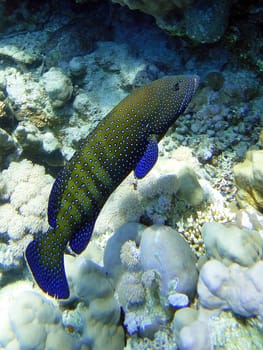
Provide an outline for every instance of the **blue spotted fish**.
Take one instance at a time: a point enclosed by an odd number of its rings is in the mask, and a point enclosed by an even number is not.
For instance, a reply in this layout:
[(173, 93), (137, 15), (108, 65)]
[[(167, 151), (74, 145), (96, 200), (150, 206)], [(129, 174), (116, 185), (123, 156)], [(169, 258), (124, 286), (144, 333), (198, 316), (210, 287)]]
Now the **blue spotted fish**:
[(61, 299), (69, 298), (69, 288), (66, 277), (64, 265), (64, 254), (68, 244), (75, 253), (80, 254), (86, 247), (89, 241), (98, 215), (108, 197), (130, 172), (134, 169), (136, 178), (141, 179), (151, 170), (158, 158), (158, 142), (164, 135), (168, 129), (189, 104), (197, 88), (199, 81), (198, 76), (168, 76), (153, 82), (134, 91), (120, 102), (98, 125), (93, 132), (89, 134), (78, 150), (59, 174), (55, 181), (49, 197), (48, 210), (48, 219), (50, 227), (46, 233), (39, 236), (32, 241), (26, 249), (26, 260), (39, 287), (51, 296)]

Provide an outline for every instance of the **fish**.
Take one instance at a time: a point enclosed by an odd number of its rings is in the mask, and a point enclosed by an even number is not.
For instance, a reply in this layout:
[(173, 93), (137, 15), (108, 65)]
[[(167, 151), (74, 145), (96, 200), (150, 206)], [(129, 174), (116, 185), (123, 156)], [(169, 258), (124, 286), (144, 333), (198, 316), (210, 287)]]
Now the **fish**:
[(30, 242), (25, 251), (25, 258), (35, 280), (42, 291), (57, 299), (68, 299), (70, 292), (64, 265), (64, 255), (69, 247), (74, 253), (79, 254), (86, 248), (91, 237), (96, 220), (103, 206), (110, 195), (125, 178), (133, 171), (136, 179), (142, 179), (152, 169), (158, 158), (158, 144), (169, 128), (184, 111), (190, 102), (196, 91), (199, 84), (199, 77), (195, 75), (176, 75), (163, 77), (137, 89), (132, 92), (107, 114), (81, 144), (79, 148), (58, 175), (51, 190), (48, 202), (48, 219), (49, 227), (46, 233), (41, 233)]

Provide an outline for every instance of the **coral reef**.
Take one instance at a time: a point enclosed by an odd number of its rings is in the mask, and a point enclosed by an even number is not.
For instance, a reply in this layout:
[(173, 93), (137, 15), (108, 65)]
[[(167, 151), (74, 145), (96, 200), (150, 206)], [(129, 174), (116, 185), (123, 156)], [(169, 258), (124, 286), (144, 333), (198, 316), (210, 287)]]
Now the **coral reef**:
[(4, 118), (6, 114), (6, 106), (4, 102), (2, 101), (0, 101), (0, 118)]
[[(263, 138), (261, 113), (262, 107), (262, 6), (260, 2), (216, 1), (201, 0), (143, 1), (117, 0), (113, 1), (85, 0), (70, 2), (34, 2), (27, 0), (20, 2), (0, 1), (0, 197), (0, 311), (1, 317), (0, 348), (6, 350), (22, 348), (39, 349), (127, 349), (208, 350), (212, 348), (241, 349), (262, 349), (262, 240), (263, 224), (261, 163)], [(42, 294), (24, 279), (30, 278), (23, 257), (25, 248), (34, 235), (46, 228), (46, 209), (53, 178), (35, 163), (44, 164), (48, 173), (55, 175), (65, 160), (70, 158), (80, 143), (110, 109), (135, 88), (167, 74), (200, 74), (201, 82), (198, 92), (186, 113), (180, 117), (159, 145), (160, 160), (146, 178), (135, 183), (133, 175), (129, 176), (113, 194), (101, 213), (89, 246), (80, 257), (66, 256), (65, 262), (70, 282), (71, 298), (60, 303)], [(191, 266), (197, 265), (193, 283), (184, 278), (184, 286), (193, 292), (188, 295), (177, 289), (179, 285), (169, 267), (183, 280), (185, 272), (182, 264), (191, 253), (190, 247), (195, 254)], [(186, 254), (180, 248), (184, 237)], [(160, 235), (153, 231), (157, 224)], [(171, 277), (174, 283), (164, 284)]]
[(250, 319), (246, 320), (240, 319), (236, 317), (230, 312), (223, 312), (219, 316), (211, 318), (209, 322), (209, 328), (211, 331), (211, 337), (213, 344), (219, 348), (234, 349), (249, 349), (247, 348), (256, 349), (260, 349), (263, 340), (262, 333), (262, 322), (255, 318)]
[(129, 240), (122, 245), (120, 253), (120, 257), (122, 265), (124, 265), (127, 269), (127, 270), (131, 272), (140, 269), (141, 266), (140, 261), (140, 252), (137, 246), (136, 245), (135, 241)]
[(208, 322), (204, 317), (199, 320), (199, 313), (197, 310), (190, 308), (184, 308), (177, 311), (174, 316), (171, 327), (172, 328), (174, 337), (178, 345), (180, 350), (202, 350), (209, 350), (211, 347), (211, 343), (208, 326)]
[[(27, 246), (32, 239), (32, 235), (26, 235), (17, 241), (9, 240), (8, 244), (4, 242), (0, 244), (0, 285), (4, 285), (9, 282), (15, 280), (17, 276), (14, 274), (14, 270), (18, 270), (20, 272), (24, 265), (24, 252)], [(2, 236), (1, 239), (2, 241)]]
[(116, 291), (120, 305), (123, 305), (124, 309), (128, 311), (129, 310), (134, 306), (139, 306), (144, 304), (146, 295), (144, 287), (140, 279), (140, 275), (137, 276), (136, 273), (127, 273), (122, 275), (117, 287)]
[[(111, 276), (116, 284), (116, 297), (119, 303), (125, 311), (125, 324), (130, 334), (136, 333), (146, 336), (153, 337), (155, 332), (160, 328), (161, 324), (168, 321), (170, 317), (170, 313), (169, 306), (175, 309), (188, 305), (190, 300), (194, 297), (198, 276), (195, 264), (196, 260), (194, 255), (190, 248), (183, 238), (175, 231), (168, 227), (161, 225), (154, 225), (147, 228), (135, 223), (121, 226), (108, 242), (105, 250), (104, 259), (104, 266), (109, 276)], [(135, 241), (138, 245), (137, 249)], [(176, 259), (172, 258), (176, 255)]]
[(98, 350), (104, 348), (115, 350), (121, 350), (124, 346), (124, 333), (120, 322), (120, 310), (113, 296), (113, 290), (102, 269), (93, 263), (86, 260), (82, 257), (75, 259), (67, 256), (66, 265), (71, 278), (71, 290), (77, 293), (73, 296), (75, 308), (73, 308), (70, 300), (61, 305), (35, 290), (29, 282), (22, 281), (11, 284), (1, 289), (0, 296), (1, 325), (0, 346), (5, 349), (12, 349), (16, 348), (41, 350), (50, 349), (58, 349), (61, 345), (64, 349), (73, 350), (87, 349)]
[(43, 163), (48, 164), (52, 166), (59, 166), (64, 165), (64, 160), (62, 156), (60, 143), (53, 133), (49, 131), (43, 132), (35, 125), (35, 118), (31, 118), (31, 121), (23, 121), (19, 123), (14, 132), (13, 135), (18, 142), (20, 149), (20, 153), (25, 157), (36, 159), (36, 158)]
[(253, 348), (254, 349), (260, 349), (262, 341), (262, 331), (261, 333), (262, 323), (260, 320), (254, 318), (246, 320), (237, 317), (231, 312), (223, 312), (218, 315), (211, 316), (211, 313), (201, 309), (197, 312), (195, 309), (185, 308), (177, 311), (172, 322), (172, 327), (175, 343), (178, 344), (180, 350), (208, 350), (212, 348), (241, 349)]
[(4, 170), (1, 175), (1, 199), (7, 202), (1, 206), (1, 210), (6, 212), (1, 217), (1, 232), (8, 234), (11, 239), (16, 240), (21, 238), (25, 233), (29, 232), (33, 234), (47, 229), (46, 214), (46, 209), (48, 197), (53, 183), (53, 179), (50, 175), (46, 175), (44, 167), (37, 165), (33, 165), (29, 160), (23, 160), (20, 162), (12, 162), (8, 169)]
[(48, 226), (47, 223), (46, 211), (49, 193), (54, 180), (50, 175), (46, 175), (44, 167), (37, 165), (33, 165), (29, 160), (23, 160), (20, 162), (12, 162), (7, 169), (2, 172), (0, 178), (0, 193), (2, 202), (0, 206), (0, 221), (1, 257), (0, 265), (2, 270), (7, 270), (12, 268), (21, 266), (21, 262), (23, 258), (23, 250), (28, 242), (28, 238), (25, 237), (28, 233), (32, 235), (46, 230)]
[(75, 78), (79, 78), (84, 77), (84, 76), (86, 72), (86, 66), (84, 58), (82, 57), (77, 56), (72, 58), (69, 63), (69, 70), (71, 75)]
[(255, 230), (261, 232), (263, 229), (263, 214), (259, 212), (253, 208), (250, 208), (246, 209), (241, 209), (236, 212), (235, 217), (235, 222), (238, 227), (243, 228), (250, 230)]
[[(134, 243), (139, 244), (139, 237), (141, 236), (141, 232), (145, 229), (144, 225), (136, 223), (127, 223), (127, 224), (120, 226), (115, 232), (108, 240), (104, 251), (103, 262), (107, 274), (115, 280), (118, 280), (125, 271), (130, 270), (130, 266), (134, 266), (134, 262), (138, 263), (138, 255), (139, 251), (135, 247)], [(126, 249), (130, 247), (134, 247), (131, 249)]]
[(73, 104), (74, 111), (81, 116), (86, 115), (88, 114), (90, 106), (90, 99), (88, 95), (84, 93), (79, 93), (75, 98)]
[(158, 25), (163, 29), (173, 35), (185, 35), (199, 43), (209, 43), (217, 41), (221, 38), (225, 31), (228, 23), (230, 1), (226, 0), (222, 1), (218, 0), (212, 3), (206, 0), (196, 1), (191, 0), (181, 1), (169, 1), (159, 0), (154, 2), (150, 1), (113, 0), (113, 1), (128, 6), (131, 10), (138, 9), (155, 17), (157, 25)]

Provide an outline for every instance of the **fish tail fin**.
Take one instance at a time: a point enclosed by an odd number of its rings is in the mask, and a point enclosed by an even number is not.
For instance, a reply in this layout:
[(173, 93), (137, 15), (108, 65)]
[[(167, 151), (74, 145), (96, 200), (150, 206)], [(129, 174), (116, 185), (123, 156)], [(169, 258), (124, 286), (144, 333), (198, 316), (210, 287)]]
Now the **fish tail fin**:
[(55, 240), (54, 239), (54, 229), (50, 228), (46, 235), (42, 235), (30, 242), (26, 249), (25, 256), (33, 276), (40, 288), (51, 296), (60, 299), (65, 299), (69, 297), (69, 289), (66, 277), (64, 265), (64, 247)]

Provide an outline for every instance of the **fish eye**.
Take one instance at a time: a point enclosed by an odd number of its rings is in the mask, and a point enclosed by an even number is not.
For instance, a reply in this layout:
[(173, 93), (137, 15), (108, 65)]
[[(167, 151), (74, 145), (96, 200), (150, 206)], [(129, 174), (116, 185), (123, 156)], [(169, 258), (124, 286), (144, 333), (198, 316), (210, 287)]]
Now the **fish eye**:
[(174, 87), (174, 90), (177, 91), (179, 90), (179, 82), (182, 82), (180, 81), (178, 82), (176, 82), (173, 87)]

